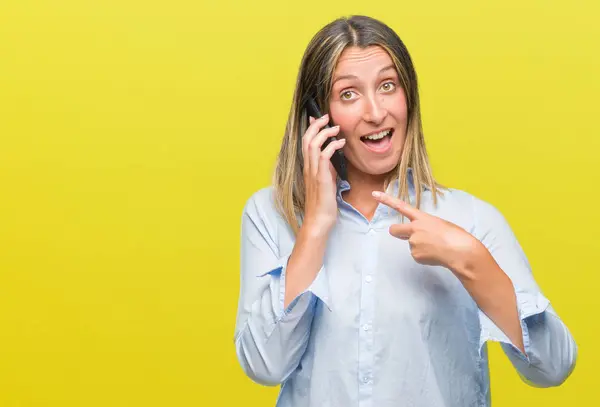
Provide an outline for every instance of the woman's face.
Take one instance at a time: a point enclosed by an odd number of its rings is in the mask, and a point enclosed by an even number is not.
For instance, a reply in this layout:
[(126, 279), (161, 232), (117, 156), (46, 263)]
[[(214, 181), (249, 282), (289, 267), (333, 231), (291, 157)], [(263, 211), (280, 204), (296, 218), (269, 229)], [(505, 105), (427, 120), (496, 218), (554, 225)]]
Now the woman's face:
[(390, 172), (399, 162), (406, 134), (407, 120), (407, 107), (405, 93), (400, 84), (397, 72), (390, 56), (383, 48), (376, 46), (366, 48), (350, 47), (345, 49), (340, 57), (333, 78), (333, 86), (330, 101), (330, 117), (333, 123), (340, 126), (339, 138), (347, 138), (343, 150), (348, 162), (349, 177), (358, 172), (371, 175), (381, 175)]

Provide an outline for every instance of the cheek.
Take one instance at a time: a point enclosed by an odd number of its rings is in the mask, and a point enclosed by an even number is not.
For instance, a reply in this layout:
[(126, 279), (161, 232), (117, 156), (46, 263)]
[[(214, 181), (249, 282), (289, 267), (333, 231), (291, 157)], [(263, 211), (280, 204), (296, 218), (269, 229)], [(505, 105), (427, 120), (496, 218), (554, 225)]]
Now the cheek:
[(407, 105), (405, 97), (403, 93), (399, 92), (389, 100), (388, 111), (396, 120), (404, 122), (407, 117)]
[(346, 134), (351, 133), (353, 128), (355, 128), (358, 121), (356, 113), (344, 111), (345, 112), (333, 112), (332, 110), (331, 115), (333, 123), (340, 126), (340, 130), (342, 135)]

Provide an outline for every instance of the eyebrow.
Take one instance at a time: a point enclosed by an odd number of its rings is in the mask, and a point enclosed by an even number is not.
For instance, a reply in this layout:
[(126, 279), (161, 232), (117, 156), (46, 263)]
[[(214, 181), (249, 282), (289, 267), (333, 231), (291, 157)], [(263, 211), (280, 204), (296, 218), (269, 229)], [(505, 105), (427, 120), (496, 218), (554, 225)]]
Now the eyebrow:
[[(333, 84), (335, 84), (338, 80), (347, 79), (356, 79), (358, 78), (354, 75), (349, 75), (343, 75), (336, 77), (332, 83)], [(393, 69), (395, 70), (395, 66), (394, 65), (390, 65), (383, 68), (379, 71), (378, 75), (388, 70)]]

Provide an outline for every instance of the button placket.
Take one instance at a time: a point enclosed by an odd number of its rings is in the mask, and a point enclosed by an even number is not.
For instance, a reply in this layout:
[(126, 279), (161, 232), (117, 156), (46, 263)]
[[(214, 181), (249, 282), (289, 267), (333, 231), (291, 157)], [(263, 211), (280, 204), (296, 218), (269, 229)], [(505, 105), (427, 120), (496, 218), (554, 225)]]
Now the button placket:
[(359, 407), (371, 407), (372, 400), (373, 370), (374, 356), (372, 323), (374, 316), (375, 296), (373, 280), (377, 261), (376, 255), (378, 251), (376, 250), (377, 240), (377, 230), (369, 224), (370, 227), (363, 231), (364, 241), (364, 260), (362, 261), (361, 280), (361, 305), (359, 319), (359, 378)]

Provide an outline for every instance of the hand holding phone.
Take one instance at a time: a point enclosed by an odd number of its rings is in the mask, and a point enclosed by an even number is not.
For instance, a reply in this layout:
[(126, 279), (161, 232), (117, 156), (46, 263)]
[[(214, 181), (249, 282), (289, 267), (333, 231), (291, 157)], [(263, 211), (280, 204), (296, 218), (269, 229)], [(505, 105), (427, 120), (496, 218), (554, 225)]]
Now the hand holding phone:
[[(345, 157), (341, 149), (336, 149), (331, 157), (331, 161), (337, 173), (341, 179), (347, 181), (347, 170)], [(313, 117), (317, 119), (323, 116), (314, 98), (309, 97), (306, 102), (306, 107), (308, 115)], [(333, 141), (338, 139), (334, 136), (327, 139), (323, 144), (321, 148), (323, 150)], [(332, 127), (332, 123), (330, 119), (330, 123), (324, 126), (324, 128), (328, 128)]]
[(305, 194), (303, 228), (307, 228), (309, 236), (322, 236), (328, 234), (337, 221), (338, 212), (336, 176), (336, 170), (341, 178), (346, 176), (344, 162), (333, 158), (335, 153), (340, 151), (346, 143), (345, 139), (336, 140), (335, 136), (339, 134), (339, 126), (329, 126), (327, 117), (323, 117), (313, 106), (308, 111), (310, 116), (314, 116), (304, 134), (298, 136), (298, 150), (300, 155)]

